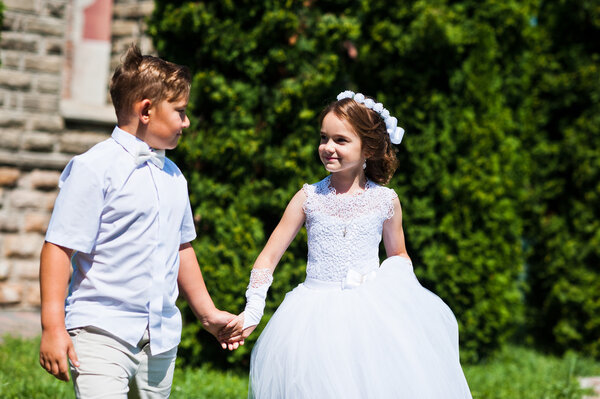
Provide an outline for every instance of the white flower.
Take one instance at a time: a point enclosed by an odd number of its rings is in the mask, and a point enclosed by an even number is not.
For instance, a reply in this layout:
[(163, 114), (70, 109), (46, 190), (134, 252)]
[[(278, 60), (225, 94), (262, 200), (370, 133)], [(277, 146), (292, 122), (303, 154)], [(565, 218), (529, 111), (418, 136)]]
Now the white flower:
[(337, 101), (348, 98), (354, 99), (357, 103), (362, 104), (378, 113), (383, 119), (386, 126), (387, 133), (389, 134), (390, 140), (393, 144), (400, 144), (404, 135), (404, 128), (397, 126), (398, 122), (395, 117), (391, 116), (389, 110), (385, 109), (382, 103), (377, 103), (372, 99), (368, 99), (361, 93), (355, 93), (349, 89), (338, 94)]
[(393, 134), (395, 133), (397, 125), (397, 118), (393, 117), (390, 117), (385, 120), (386, 127), (388, 134), (392, 137)]
[(343, 92), (342, 91), (339, 95), (338, 93), (337, 99), (338, 101), (347, 98), (351, 98), (354, 96), (354, 92), (348, 90)]
[(392, 133), (388, 133), (390, 134), (390, 139), (393, 144), (400, 144), (402, 140), (404, 133), (404, 129), (398, 126), (399, 127), (396, 127)]

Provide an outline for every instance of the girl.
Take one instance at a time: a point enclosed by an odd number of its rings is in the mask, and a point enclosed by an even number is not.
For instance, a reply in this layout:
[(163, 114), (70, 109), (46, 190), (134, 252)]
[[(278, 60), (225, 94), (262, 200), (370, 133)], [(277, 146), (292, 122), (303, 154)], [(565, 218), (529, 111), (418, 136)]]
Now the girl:
[[(345, 91), (321, 113), (319, 156), (330, 175), (318, 183), (306, 185), (292, 198), (281, 220), (254, 264), (246, 294), (247, 300), (246, 310), (228, 325), (230, 342), (242, 341), (250, 335), (262, 317), (266, 295), (277, 263), (301, 227), (306, 224), (308, 237), (307, 279), (287, 295), (256, 343), (251, 358), (249, 398), (385, 398), (450, 399), (471, 397), (459, 360), (457, 323), (453, 314), (441, 299), (422, 287), (417, 280), (405, 247), (400, 202), (394, 190), (381, 186), (389, 181), (398, 164), (392, 144), (399, 144), (404, 132), (382, 104), (357, 93)], [(382, 235), (388, 258), (379, 266), (378, 252)]]

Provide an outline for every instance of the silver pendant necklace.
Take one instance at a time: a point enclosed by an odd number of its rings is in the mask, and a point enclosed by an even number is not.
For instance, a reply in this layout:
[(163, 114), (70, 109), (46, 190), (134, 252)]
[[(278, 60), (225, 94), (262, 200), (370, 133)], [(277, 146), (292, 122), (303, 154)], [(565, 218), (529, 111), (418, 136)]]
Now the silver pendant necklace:
[(345, 238), (348, 232), (348, 226), (349, 228), (352, 224), (355, 218), (355, 216), (352, 217), (344, 223), (343, 233), (343, 237)]
[[(333, 193), (336, 199), (337, 198), (342, 198), (337, 196), (345, 195), (349, 195), (350, 197), (354, 197), (361, 196), (366, 192), (369, 184), (369, 180), (367, 179), (365, 183), (365, 186), (363, 190), (350, 194), (346, 193), (347, 194), (337, 194), (337, 191), (331, 182), (331, 179), (329, 182), (329, 186)], [(354, 219), (354, 217), (352, 217), (344, 223), (344, 226), (342, 234), (345, 239), (346, 236), (348, 231), (348, 227), (350, 226)]]

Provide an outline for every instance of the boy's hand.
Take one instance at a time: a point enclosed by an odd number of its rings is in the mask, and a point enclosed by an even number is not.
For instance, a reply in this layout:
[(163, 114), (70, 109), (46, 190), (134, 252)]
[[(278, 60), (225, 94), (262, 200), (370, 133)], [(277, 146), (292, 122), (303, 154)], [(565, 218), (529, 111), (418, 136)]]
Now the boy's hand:
[(43, 331), (40, 346), (40, 364), (44, 369), (57, 378), (64, 381), (69, 381), (69, 367), (67, 357), (75, 367), (79, 367), (78, 359), (71, 339), (66, 329), (58, 329), (54, 331)]
[[(236, 316), (228, 312), (217, 309), (201, 319), (204, 328), (214, 336), (220, 343), (224, 350), (227, 348), (227, 343), (220, 338), (219, 332), (229, 323), (235, 320)], [(230, 347), (230, 350), (237, 349), (239, 344), (234, 347)]]
[[(256, 325), (245, 328), (247, 329), (242, 330), (244, 322), (244, 311), (242, 313), (229, 322), (219, 333), (219, 341), (226, 343), (227, 347), (231, 350), (237, 348), (239, 344), (243, 345), (245, 340), (254, 330), (257, 326)], [(223, 348), (226, 348), (225, 344), (222, 344)]]

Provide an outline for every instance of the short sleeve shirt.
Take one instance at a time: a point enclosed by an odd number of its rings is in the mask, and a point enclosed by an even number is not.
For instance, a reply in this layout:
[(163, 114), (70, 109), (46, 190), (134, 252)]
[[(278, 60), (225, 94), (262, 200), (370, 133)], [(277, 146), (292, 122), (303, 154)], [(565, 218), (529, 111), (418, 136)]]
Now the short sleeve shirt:
[(138, 147), (146, 144), (134, 136), (116, 127), (111, 137), (71, 160), (62, 173), (59, 183), (60, 188), (46, 236), (46, 241), (75, 250), (72, 260), (73, 272), (66, 302), (66, 329), (94, 326), (105, 330), (132, 345), (136, 345), (143, 335), (145, 329), (149, 327), (151, 352), (156, 355), (177, 346), (181, 336), (181, 315), (175, 304), (178, 294), (177, 279), (179, 267), (179, 245), (193, 240), (196, 236), (185, 178), (175, 164), (166, 158), (162, 170), (149, 161), (136, 165), (135, 156)]

